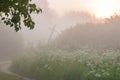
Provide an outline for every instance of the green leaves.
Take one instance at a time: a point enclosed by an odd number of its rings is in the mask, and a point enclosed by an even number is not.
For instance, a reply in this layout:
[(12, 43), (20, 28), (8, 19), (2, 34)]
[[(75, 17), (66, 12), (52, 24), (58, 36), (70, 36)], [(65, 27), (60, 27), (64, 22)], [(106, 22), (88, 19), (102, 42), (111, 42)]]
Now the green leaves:
[(25, 26), (30, 27), (28, 28), (33, 29), (35, 25), (35, 24), (32, 20), (31, 18), (27, 18), (29, 19), (25, 19), (24, 22)]
[(19, 21), (20, 22), (21, 19), (19, 13), (16, 14), (15, 13), (11, 20), (11, 22), (15, 23), (16, 25)]
[(21, 23), (25, 23), (23, 24), (30, 29), (33, 29), (35, 25), (35, 23), (32, 19), (30, 14), (34, 13), (33, 12), (38, 14), (38, 13), (42, 12), (42, 10), (38, 8), (37, 8), (36, 4), (31, 3), (31, 0), (0, 0), (0, 5), (1, 3), (0, 8), (0, 12), (2, 13), (1, 20), (3, 20), (3, 22), (7, 25), (11, 25), (9, 26), (14, 27), (15, 30), (18, 31), (22, 28), (21, 25)]

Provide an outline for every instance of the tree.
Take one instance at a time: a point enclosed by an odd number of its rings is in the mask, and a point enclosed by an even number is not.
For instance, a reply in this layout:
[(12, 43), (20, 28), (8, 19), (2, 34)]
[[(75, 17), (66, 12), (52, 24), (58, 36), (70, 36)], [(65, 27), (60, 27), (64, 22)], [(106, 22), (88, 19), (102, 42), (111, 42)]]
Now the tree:
[(9, 27), (14, 27), (15, 30), (18, 31), (22, 28), (21, 25), (22, 21), (24, 24), (24, 25), (30, 29), (33, 29), (35, 25), (35, 23), (32, 19), (31, 17), (31, 13), (37, 13), (37, 14), (43, 11), (39, 8), (37, 8), (36, 4), (35, 4), (31, 2), (33, 0), (0, 0), (0, 13), (1, 19), (5, 24), (11, 26)]

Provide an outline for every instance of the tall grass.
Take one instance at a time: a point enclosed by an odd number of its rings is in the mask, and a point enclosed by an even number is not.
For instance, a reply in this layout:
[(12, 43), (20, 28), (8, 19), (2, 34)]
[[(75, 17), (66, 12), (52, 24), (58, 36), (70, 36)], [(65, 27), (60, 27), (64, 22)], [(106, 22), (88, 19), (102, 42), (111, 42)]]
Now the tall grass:
[(14, 61), (12, 67), (11, 66), (12, 71), (13, 71), (22, 75), (25, 76), (33, 78), (37, 80), (120, 80), (120, 51), (108, 50), (101, 52), (101, 53), (97, 51), (89, 49), (81, 49), (83, 50), (73, 51), (75, 52), (57, 51), (44, 50), (42, 51), (37, 51), (32, 54), (32, 53), (27, 54), (20, 57), (15, 60)]

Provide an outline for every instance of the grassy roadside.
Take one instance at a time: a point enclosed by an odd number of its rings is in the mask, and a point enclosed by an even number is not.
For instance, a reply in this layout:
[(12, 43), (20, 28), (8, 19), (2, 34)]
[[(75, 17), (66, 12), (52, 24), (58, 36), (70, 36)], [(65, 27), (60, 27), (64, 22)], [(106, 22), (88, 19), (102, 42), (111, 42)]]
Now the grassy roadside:
[(0, 71), (0, 80), (22, 80), (24, 79), (18, 78), (18, 77), (7, 74)]

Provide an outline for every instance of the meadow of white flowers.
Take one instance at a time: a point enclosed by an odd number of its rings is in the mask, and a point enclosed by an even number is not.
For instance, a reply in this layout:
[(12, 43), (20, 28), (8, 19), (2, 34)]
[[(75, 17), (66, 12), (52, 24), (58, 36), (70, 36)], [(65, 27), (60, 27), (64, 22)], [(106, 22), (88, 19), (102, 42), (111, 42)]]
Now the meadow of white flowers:
[(29, 53), (29, 55), (23, 55), (23, 56), (18, 58), (13, 61), (13, 66), (12, 64), (11, 70), (24, 76), (28, 76), (37, 80), (120, 80), (120, 51), (118, 50), (105, 50), (100, 52), (100, 51), (89, 49), (82, 49), (73, 52), (61, 51), (57, 51), (43, 50), (37, 51), (33, 53)]

